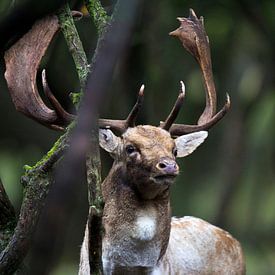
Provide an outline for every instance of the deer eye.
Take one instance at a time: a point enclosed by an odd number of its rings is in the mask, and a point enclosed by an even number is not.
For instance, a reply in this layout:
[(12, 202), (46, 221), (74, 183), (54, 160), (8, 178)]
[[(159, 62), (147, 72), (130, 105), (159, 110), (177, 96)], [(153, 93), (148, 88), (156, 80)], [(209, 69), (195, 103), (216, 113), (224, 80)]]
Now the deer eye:
[(173, 154), (176, 158), (177, 156), (177, 149), (175, 147), (173, 150)]
[(132, 145), (127, 145), (126, 148), (127, 155), (128, 153), (129, 155), (136, 151), (136, 148)]

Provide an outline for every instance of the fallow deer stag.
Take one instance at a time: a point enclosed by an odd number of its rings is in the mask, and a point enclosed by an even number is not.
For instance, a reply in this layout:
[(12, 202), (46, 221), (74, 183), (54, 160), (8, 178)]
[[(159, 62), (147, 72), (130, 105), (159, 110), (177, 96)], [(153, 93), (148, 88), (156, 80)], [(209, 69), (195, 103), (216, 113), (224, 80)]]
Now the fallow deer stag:
[[(181, 24), (179, 28), (169, 34), (179, 37), (185, 47), (196, 59), (201, 67), (206, 93), (206, 107), (196, 125), (173, 124), (182, 105), (185, 92), (184, 85), (181, 81), (181, 89), (177, 100), (168, 118), (157, 127), (146, 125), (135, 126), (134, 120), (142, 101), (144, 86), (140, 90), (137, 103), (124, 123), (117, 124), (115, 128), (121, 132), (121, 137), (116, 137), (110, 129), (100, 130), (100, 146), (114, 157), (114, 163), (102, 186), (103, 196), (105, 203), (103, 219), (104, 231), (102, 259), (105, 274), (244, 274), (245, 270), (242, 250), (239, 242), (227, 232), (200, 219), (192, 217), (176, 218), (171, 219), (170, 200), (170, 187), (179, 172), (175, 157), (183, 157), (192, 153), (207, 138), (207, 130), (219, 121), (230, 107), (229, 96), (223, 108), (216, 115), (216, 93), (213, 79), (210, 54), (209, 41), (204, 29), (203, 18), (198, 19), (192, 9), (188, 18), (178, 18)], [(81, 258), (79, 274), (89, 274), (89, 267), (88, 230), (86, 229), (85, 236), (81, 251)], [(112, 129), (116, 125), (110, 125)]]
[[(103, 252), (102, 257), (104, 274), (244, 274), (245, 270), (241, 245), (229, 233), (202, 220), (194, 217), (171, 218), (170, 199), (170, 187), (179, 172), (175, 157), (183, 157), (192, 153), (207, 137), (207, 130), (217, 123), (226, 113), (230, 106), (229, 96), (222, 110), (216, 113), (216, 93), (212, 73), (209, 43), (203, 24), (203, 18), (198, 19), (194, 12), (190, 10), (189, 18), (178, 18), (181, 24), (179, 28), (170, 34), (179, 37), (185, 47), (196, 59), (201, 67), (206, 93), (206, 107), (196, 125), (173, 124), (183, 103), (185, 88), (182, 81), (178, 98), (171, 112), (165, 121), (160, 123), (159, 127), (148, 125), (135, 126), (135, 121), (143, 99), (144, 85), (140, 89), (137, 102), (127, 118), (123, 120), (99, 120), (100, 132), (99, 131), (100, 146), (114, 157), (113, 166), (102, 185), (103, 196), (105, 203), (103, 218), (104, 234), (102, 248)], [(50, 91), (43, 73), (43, 83), (44, 89), (54, 109), (51, 109), (44, 104), (37, 91), (35, 80), (39, 63), (58, 27), (58, 20), (53, 16), (37, 22), (30, 32), (26, 35), (5, 54), (6, 70), (5, 75), (12, 99), (17, 109), (30, 117), (51, 128), (61, 129), (74, 118), (63, 109)], [(85, 235), (81, 250), (81, 256), (79, 274), (90, 274), (88, 241), (89, 237), (88, 227), (86, 227)], [(18, 62), (17, 53), (19, 49), (22, 58)], [(111, 130), (121, 133), (120, 137), (116, 136)]]

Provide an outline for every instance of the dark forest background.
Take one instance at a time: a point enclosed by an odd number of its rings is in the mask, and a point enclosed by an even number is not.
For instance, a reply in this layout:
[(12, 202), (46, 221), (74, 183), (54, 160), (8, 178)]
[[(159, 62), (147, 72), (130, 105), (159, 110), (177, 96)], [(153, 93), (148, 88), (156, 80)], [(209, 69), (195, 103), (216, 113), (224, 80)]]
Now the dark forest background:
[[(183, 48), (178, 40), (167, 34), (178, 27), (177, 16), (188, 16), (189, 8), (193, 8), (198, 16), (203, 15), (207, 32), (210, 40), (214, 75), (218, 93), (219, 107), (224, 103), (226, 91), (231, 95), (232, 107), (229, 113), (210, 133), (206, 143), (193, 154), (185, 159), (179, 161), (181, 172), (173, 188), (172, 199), (173, 214), (179, 216), (190, 215), (202, 218), (229, 231), (243, 244), (247, 265), (247, 275), (275, 274), (275, 123), (275, 15), (275, 4), (273, 0), (257, 1), (239, 0), (185, 1), (181, 0), (165, 1), (145, 1), (138, 13), (135, 30), (132, 35), (130, 46), (117, 66), (112, 80), (109, 84), (109, 97), (105, 99), (100, 116), (107, 118), (124, 118), (135, 101), (140, 85), (145, 84), (145, 101), (138, 123), (158, 125), (159, 120), (165, 119), (178, 94), (180, 80), (184, 80), (186, 87), (186, 100), (177, 122), (194, 123), (204, 108), (204, 92), (199, 68), (195, 61)], [(20, 177), (23, 173), (23, 165), (28, 164), (33, 165), (48, 151), (60, 134), (44, 127), (16, 112), (9, 95), (4, 77), (4, 61), (1, 53), (0, 76), (0, 176), (15, 207), (19, 211), (22, 197), (22, 189), (20, 185)], [(0, 0), (0, 40), (2, 49), (8, 48), (30, 25), (33, 20), (48, 12), (55, 10), (58, 1), (36, 1), (30, 0), (18, 1)], [(61, 33), (55, 39), (42, 62), (41, 67), (47, 69), (49, 82), (57, 97), (68, 110), (73, 108), (68, 94), (79, 90), (76, 71)], [(56, 263), (51, 274), (76, 274), (79, 257), (79, 252), (84, 230), (88, 208), (86, 188), (84, 184), (79, 184), (79, 193), (75, 195), (77, 203), (72, 213), (70, 226), (64, 234), (66, 240), (61, 259)], [(86, 52), (91, 60), (97, 40), (96, 31), (89, 17), (85, 16), (81, 21), (76, 22)], [(112, 162), (109, 156), (102, 154), (103, 176), (107, 173)], [(112, 1), (104, 1), (108, 11), (112, 9)], [(81, 10), (81, 3), (75, 1), (72, 6)]]

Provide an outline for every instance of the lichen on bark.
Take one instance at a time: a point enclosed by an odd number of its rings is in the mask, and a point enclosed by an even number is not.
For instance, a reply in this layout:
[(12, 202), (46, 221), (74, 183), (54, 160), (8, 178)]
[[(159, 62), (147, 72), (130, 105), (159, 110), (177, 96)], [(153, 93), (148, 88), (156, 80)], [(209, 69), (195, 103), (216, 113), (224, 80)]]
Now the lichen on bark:
[(97, 29), (99, 37), (100, 36), (103, 34), (103, 33), (110, 19), (105, 10), (102, 6), (99, 0), (85, 0), (85, 4), (88, 11)]
[[(101, 252), (102, 234), (102, 224), (103, 202), (101, 191), (101, 163), (99, 149), (98, 130), (99, 132), (97, 120), (98, 115), (94, 109), (93, 115), (95, 116), (90, 130), (90, 147), (86, 155), (86, 161), (87, 179), (88, 191), (89, 213), (88, 221), (89, 233), (90, 267), (93, 274), (102, 274)], [(84, 91), (85, 86), (89, 72), (93, 69), (88, 66), (88, 62), (84, 50), (73, 21), (68, 4), (62, 10), (62, 11), (59, 15), (59, 23), (64, 26), (62, 29), (68, 47), (73, 57), (80, 82), (81, 91)], [(89, 0), (85, 1), (85, 3), (87, 8), (93, 19), (99, 35), (99, 40), (102, 37), (109, 18), (99, 1)], [(98, 42), (93, 58), (94, 61), (98, 52), (99, 43)], [(74, 99), (78, 97), (75, 94)], [(74, 39), (70, 39), (72, 35)], [(77, 100), (73, 100), (77, 103)]]
[(70, 8), (69, 4), (65, 4), (63, 8), (62, 7), (58, 13), (59, 23), (65, 39), (69, 50), (73, 58), (76, 69), (80, 83), (81, 93), (85, 86), (88, 74), (89, 74), (89, 66), (85, 52), (74, 22)]
[(52, 171), (53, 166), (63, 153), (66, 148), (67, 138), (66, 140), (67, 135), (65, 134), (54, 153), (51, 153), (50, 156), (41, 161), (32, 168), (28, 169), (22, 177), (20, 182), (24, 183), (24, 194), (23, 201), (21, 206), (19, 218), (17, 223), (15, 229), (11, 228), (12, 232), (8, 231), (6, 237), (7, 238), (5, 247), (1, 249), (0, 258), (0, 274), (11, 274), (19, 268), (29, 249), (35, 229), (46, 199), (48, 193), (50, 188), (51, 182), (50, 172)]

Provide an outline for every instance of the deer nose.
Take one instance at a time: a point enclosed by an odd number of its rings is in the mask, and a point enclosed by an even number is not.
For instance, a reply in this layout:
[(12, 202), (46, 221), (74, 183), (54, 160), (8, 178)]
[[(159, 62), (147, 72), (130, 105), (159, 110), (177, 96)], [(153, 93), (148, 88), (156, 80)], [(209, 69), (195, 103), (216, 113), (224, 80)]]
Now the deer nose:
[(178, 173), (179, 169), (178, 165), (177, 164), (175, 160), (164, 158), (166, 159), (161, 159), (160, 162), (157, 163), (156, 168), (164, 173), (169, 174), (176, 175)]

